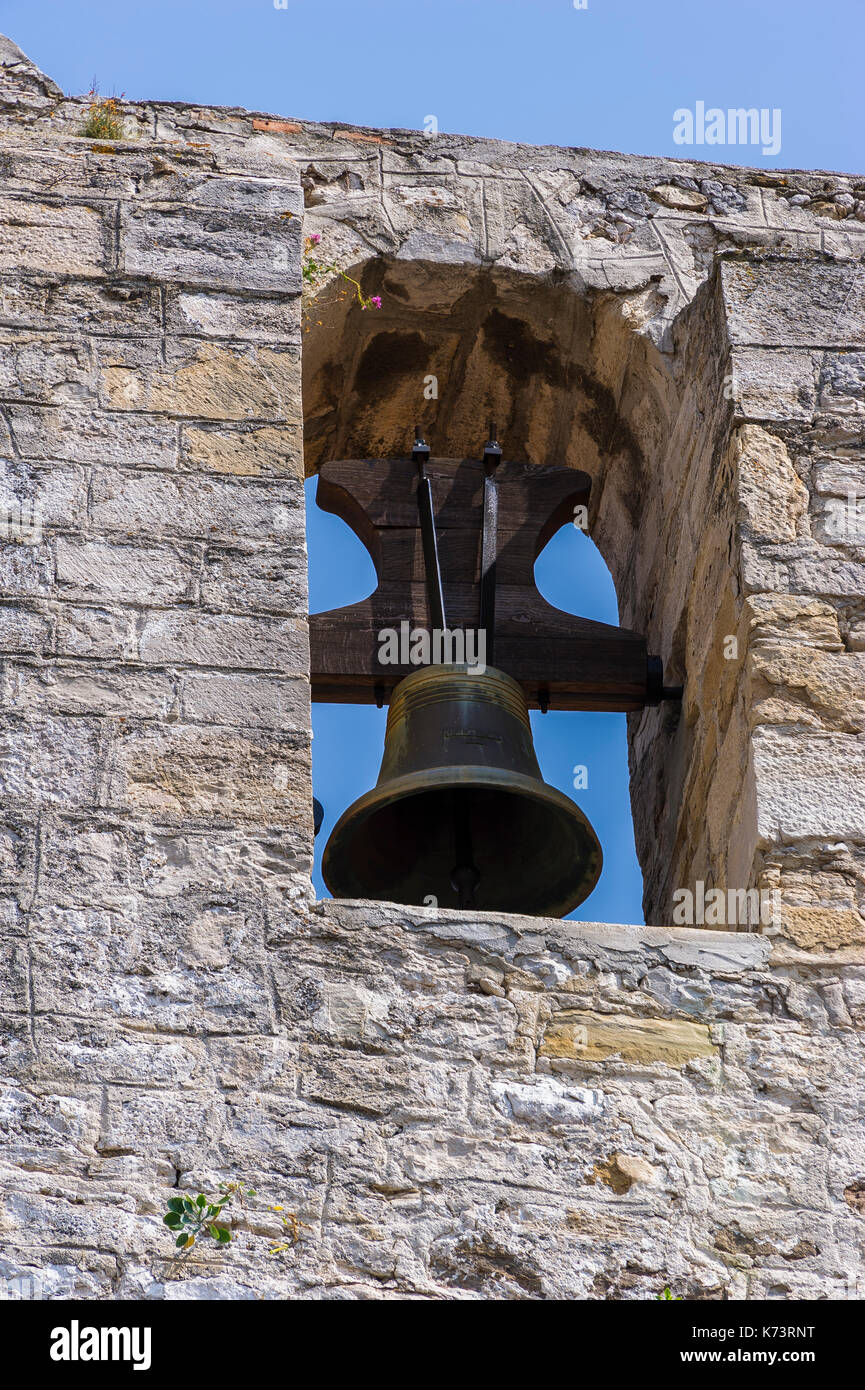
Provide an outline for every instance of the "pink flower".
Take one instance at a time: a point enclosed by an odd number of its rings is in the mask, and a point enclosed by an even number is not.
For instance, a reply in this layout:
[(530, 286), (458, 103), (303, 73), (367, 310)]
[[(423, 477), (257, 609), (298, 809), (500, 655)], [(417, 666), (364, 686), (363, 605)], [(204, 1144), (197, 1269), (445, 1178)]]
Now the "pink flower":
[(380, 296), (374, 296), (370, 298), (369, 302), (371, 306), (376, 309), (380, 309), (381, 307), (382, 301)]
[(320, 242), (321, 238), (321, 234), (316, 233), (309, 236), (308, 241), (310, 245), (316, 245)]

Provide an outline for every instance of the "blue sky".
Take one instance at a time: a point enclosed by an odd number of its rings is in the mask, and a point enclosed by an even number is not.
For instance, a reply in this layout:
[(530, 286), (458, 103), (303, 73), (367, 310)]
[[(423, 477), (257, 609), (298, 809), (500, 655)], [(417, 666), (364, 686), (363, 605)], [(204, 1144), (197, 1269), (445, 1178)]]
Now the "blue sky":
[[(267, 0), (0, 0), (0, 27), (69, 93), (86, 92), (95, 78), (104, 94), (234, 105), (302, 118), (421, 129), (431, 114), (441, 130), (529, 142), (706, 158), (737, 164), (858, 171), (863, 168), (862, 113), (865, 0), (730, 0), (712, 5), (688, 0), (590, 0), (584, 10), (565, 0), (290, 0), (284, 9)], [(589, 767), (589, 787), (574, 794), (599, 833), (607, 861), (600, 885), (575, 916), (585, 920), (642, 921), (641, 886), (630, 820), (624, 716), (550, 714), (532, 717), (544, 777), (569, 793), (575, 764)], [(314, 707), (316, 791), (328, 810), (316, 861), (329, 829), (347, 804), (375, 781), (380, 759), (384, 715), (372, 708)], [(349, 603), (369, 592), (375, 583), (370, 560), (343, 523), (316, 510), (309, 497), (310, 576), (313, 611)], [(570, 594), (580, 593), (582, 614), (615, 623), (615, 594), (601, 558), (587, 539), (568, 527), (555, 537), (538, 563), (538, 585), (549, 601), (568, 609)], [(781, 146), (776, 156), (741, 145), (686, 148), (673, 143), (674, 111), (706, 107), (755, 107), (781, 111)]]
[(69, 93), (86, 91), (95, 75), (102, 90), (130, 96), (242, 105), (284, 115), (421, 129), (426, 114), (436, 115), (440, 129), (523, 141), (666, 155), (684, 152), (672, 140), (674, 110), (696, 106), (780, 108), (783, 140), (778, 156), (764, 157), (759, 148), (733, 145), (692, 151), (731, 163), (861, 172), (863, 161), (861, 98), (865, 27), (864, 0), (636, 0), (587, 0), (588, 9), (576, 10), (572, 0), (290, 0), (279, 10), (268, 0), (0, 0), (0, 26)]

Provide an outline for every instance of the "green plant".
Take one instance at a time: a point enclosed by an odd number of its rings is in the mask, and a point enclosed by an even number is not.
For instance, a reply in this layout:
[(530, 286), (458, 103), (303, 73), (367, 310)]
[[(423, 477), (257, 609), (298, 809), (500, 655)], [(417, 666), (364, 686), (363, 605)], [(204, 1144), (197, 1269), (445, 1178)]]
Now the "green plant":
[(684, 1301), (680, 1296), (673, 1296), (669, 1288), (670, 1287), (665, 1287), (662, 1293), (660, 1293), (655, 1297), (660, 1301)]
[(86, 137), (95, 139), (120, 140), (124, 139), (124, 131), (120, 113), (120, 103), (123, 98), (123, 94), (119, 97), (100, 98), (95, 83), (88, 94), (90, 100), (87, 116), (81, 134)]
[(317, 288), (329, 273), (334, 273), (355, 288), (355, 297), (363, 310), (381, 308), (381, 296), (365, 296), (359, 282), (335, 265), (317, 261), (312, 254), (314, 249), (321, 240), (321, 235), (317, 233), (306, 237), (304, 241), (304, 252), (302, 262), (302, 273), (305, 283), (312, 288)]
[[(186, 1256), (199, 1238), (209, 1238), (219, 1245), (228, 1245), (232, 1239), (231, 1231), (218, 1221), (225, 1207), (235, 1201), (245, 1212), (248, 1198), (257, 1196), (255, 1189), (238, 1182), (220, 1183), (219, 1196), (212, 1200), (202, 1193), (192, 1196), (177, 1197), (170, 1200), (163, 1221), (175, 1237), (175, 1245), (180, 1258)], [(310, 1228), (293, 1212), (288, 1211), (278, 1204), (268, 1209), (278, 1215), (283, 1229), (283, 1239), (271, 1244), (268, 1254), (275, 1255), (291, 1250), (302, 1238), (301, 1231)]]
[(213, 1203), (201, 1192), (195, 1199), (188, 1197), (172, 1198), (168, 1203), (168, 1209), (162, 1220), (176, 1236), (174, 1245), (183, 1253), (191, 1249), (199, 1237), (208, 1236), (221, 1245), (230, 1243), (232, 1238), (229, 1228), (216, 1224), (225, 1207), (236, 1199), (243, 1208), (247, 1196), (255, 1196), (255, 1189), (245, 1188), (240, 1183), (220, 1184), (220, 1195)]

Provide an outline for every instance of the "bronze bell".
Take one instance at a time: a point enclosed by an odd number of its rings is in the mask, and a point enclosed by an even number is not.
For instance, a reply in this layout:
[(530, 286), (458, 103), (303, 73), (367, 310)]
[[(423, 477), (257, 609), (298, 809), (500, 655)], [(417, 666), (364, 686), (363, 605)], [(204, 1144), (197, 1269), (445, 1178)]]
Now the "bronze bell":
[(432, 897), (437, 905), (560, 917), (577, 907), (594, 889), (602, 868), (602, 848), (588, 820), (570, 798), (543, 781), (533, 746), (527, 705), (521, 686), (501, 670), (460, 665), (431, 665), (411, 673), (394, 688), (388, 712), (384, 754), (376, 787), (354, 802), (337, 822), (323, 853), (322, 876), (333, 896), (421, 905)]

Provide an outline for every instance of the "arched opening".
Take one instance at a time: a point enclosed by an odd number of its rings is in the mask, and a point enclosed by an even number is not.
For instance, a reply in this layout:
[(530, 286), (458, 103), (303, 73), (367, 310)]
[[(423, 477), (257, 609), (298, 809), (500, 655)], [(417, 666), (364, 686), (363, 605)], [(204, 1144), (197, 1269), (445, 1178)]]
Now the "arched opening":
[[(675, 510), (668, 507), (670, 466), (685, 467), (694, 444), (677, 436), (681, 397), (675, 359), (639, 331), (651, 308), (651, 295), (587, 293), (576, 277), (557, 272), (537, 276), (479, 266), (374, 257), (349, 269), (367, 296), (381, 296), (381, 310), (363, 310), (336, 280), (320, 290), (304, 327), (304, 429), (307, 473), (312, 476), (326, 460), (407, 456), (413, 423), (420, 422), (437, 455), (478, 457), (487, 419), (496, 418), (507, 458), (540, 466), (553, 464), (582, 469), (593, 478), (587, 538), (555, 539), (539, 567), (540, 580), (573, 543), (596, 547), (612, 578), (622, 625), (646, 634), (650, 650), (662, 656), (670, 680), (681, 679), (685, 642), (681, 582), (677, 609), (667, 604)], [(661, 707), (627, 715), (631, 800), (637, 849), (645, 880), (646, 920), (665, 919), (677, 871), (672, 855), (683, 839), (679, 818), (688, 762), (689, 730), (680, 710)], [(589, 789), (575, 789), (573, 768), (587, 761), (562, 751), (585, 736), (551, 732), (565, 718), (586, 727), (608, 774), (622, 756), (624, 717), (552, 713), (533, 720), (545, 777), (580, 802)], [(577, 915), (586, 920), (644, 920), (633, 904), (637, 886), (632, 862), (619, 876), (620, 904), (589, 898)], [(562, 568), (555, 605), (591, 617), (575, 553)], [(349, 730), (384, 730), (379, 712), (350, 710), (337, 738), (348, 747)], [(607, 824), (605, 851), (618, 842), (624, 865), (632, 828), (622, 803), (613, 834)], [(371, 752), (365, 735), (362, 791), (373, 785), (383, 736), (378, 732)], [(313, 752), (321, 769), (323, 732), (338, 716), (314, 712), (320, 747)], [(358, 590), (340, 595), (340, 604), (359, 598)], [(345, 777), (338, 798), (351, 799)], [(617, 621), (607, 607), (605, 621)]]
[[(545, 714), (531, 711), (532, 735), (544, 780), (575, 799), (596, 829), (604, 849), (604, 868), (594, 892), (568, 917), (585, 921), (643, 922), (642, 877), (636, 856), (629, 793), (626, 718), (625, 714), (550, 710)], [(321, 855), (328, 836), (343, 810), (373, 785), (379, 772), (387, 712), (370, 704), (312, 703), (313, 742), (313, 788), (325, 814), (315, 846), (313, 881), (318, 898), (329, 896), (321, 874)], [(306, 482), (307, 538), (311, 613), (346, 605), (367, 596), (376, 585), (373, 563), (359, 540), (343, 521), (315, 506), (315, 478)], [(549, 541), (535, 565), (538, 590), (551, 604), (570, 612), (577, 594), (579, 614), (606, 623), (618, 622), (615, 590), (604, 561), (590, 539), (574, 526), (565, 526)]]

